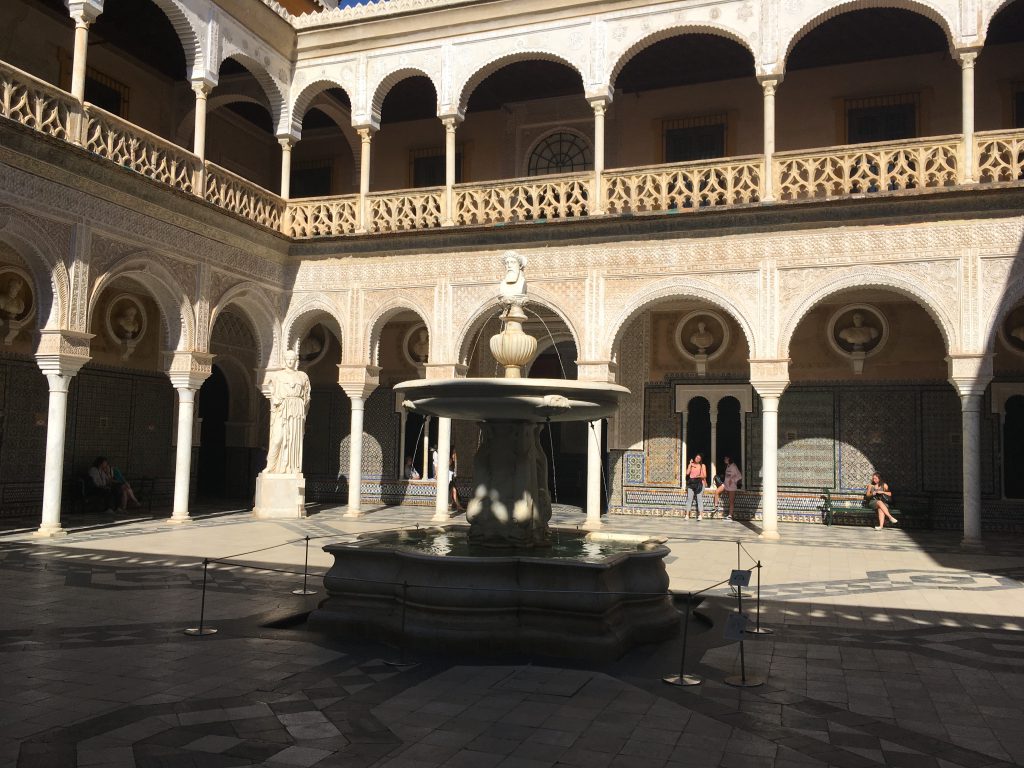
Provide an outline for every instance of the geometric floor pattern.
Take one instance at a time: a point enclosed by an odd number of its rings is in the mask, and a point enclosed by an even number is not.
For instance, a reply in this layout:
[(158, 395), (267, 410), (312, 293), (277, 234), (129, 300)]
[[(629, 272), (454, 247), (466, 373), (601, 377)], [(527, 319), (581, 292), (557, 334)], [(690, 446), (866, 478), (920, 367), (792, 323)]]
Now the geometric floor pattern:
[[(161, 520), (83, 527), (60, 541), (36, 541), (18, 532), (0, 536), (0, 766), (351, 766), (355, 767), (498, 766), (505, 768), (686, 766), (811, 768), (816, 767), (977, 768), (1024, 765), (1024, 539), (1003, 536), (988, 542), (986, 552), (965, 554), (952, 534), (783, 526), (783, 544), (762, 545), (748, 527), (723, 521), (609, 520), (609, 529), (669, 538), (671, 584), (678, 593), (715, 580), (751, 553), (766, 560), (760, 618), (775, 634), (749, 637), (741, 646), (722, 635), (735, 603), (725, 586), (709, 591), (690, 626), (684, 671), (703, 677), (704, 685), (685, 689), (664, 685), (660, 678), (680, 670), (681, 638), (635, 649), (615, 662), (598, 663), (542, 658), (457, 657), (326, 637), (307, 629), (301, 618), (322, 598), (291, 595), (304, 553), (301, 543), (278, 548), (273, 563), (211, 567), (204, 618), (219, 633), (196, 639), (181, 632), (196, 622), (204, 558), (189, 548), (199, 540), (224, 552), (245, 552), (269, 537), (283, 542), (356, 531), (335, 509), (307, 519), (260, 529), (244, 515), (213, 516), (193, 523), (187, 536)], [(423, 510), (388, 509), (367, 517), (364, 530), (422, 521)], [(759, 688), (731, 688), (723, 679), (742, 670), (766, 682)], [(578, 511), (558, 509), (559, 523), (578, 524)], [(752, 592), (746, 593), (745, 610), (753, 615)]]

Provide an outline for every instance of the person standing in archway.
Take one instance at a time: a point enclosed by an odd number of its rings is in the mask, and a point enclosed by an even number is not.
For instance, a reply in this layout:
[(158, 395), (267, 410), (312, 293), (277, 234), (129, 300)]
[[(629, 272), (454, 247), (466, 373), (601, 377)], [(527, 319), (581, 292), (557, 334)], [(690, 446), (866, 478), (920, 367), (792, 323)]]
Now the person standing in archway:
[(703, 519), (703, 493), (707, 480), (707, 469), (702, 460), (702, 456), (698, 452), (688, 464), (685, 475), (687, 491), (684, 505), (684, 515), (688, 520), (691, 504), (696, 498), (697, 518), (698, 522)]

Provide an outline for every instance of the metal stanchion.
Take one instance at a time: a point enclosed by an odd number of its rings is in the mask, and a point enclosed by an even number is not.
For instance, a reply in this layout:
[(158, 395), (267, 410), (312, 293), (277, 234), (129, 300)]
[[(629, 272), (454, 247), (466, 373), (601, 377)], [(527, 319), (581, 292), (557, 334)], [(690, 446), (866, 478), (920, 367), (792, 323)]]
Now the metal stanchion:
[(201, 599), (201, 603), (200, 618), (198, 627), (190, 628), (184, 630), (184, 634), (191, 636), (205, 636), (215, 634), (218, 630), (214, 628), (204, 626), (206, 585), (207, 583), (207, 572), (209, 560), (204, 558), (203, 565), (203, 581)]
[(402, 598), (400, 627), (399, 646), (399, 659), (394, 661), (385, 661), (385, 664), (394, 667), (403, 667), (414, 666), (414, 663), (406, 660), (406, 639), (405, 630), (406, 624), (407, 582), (403, 581), (402, 586)]
[[(736, 687), (755, 687), (765, 684), (765, 679), (757, 677), (748, 677), (746, 673), (745, 664), (745, 659), (744, 642), (742, 638), (743, 629), (740, 629), (739, 640), (740, 660), (741, 672), (739, 676), (730, 676), (725, 678), (724, 682), (729, 685)], [(741, 624), (745, 619), (742, 610), (742, 586), (738, 586), (737, 593), (737, 615)]]
[(308, 566), (308, 550), (310, 538), (307, 534), (305, 538), (305, 554), (303, 578), (303, 585), (301, 589), (296, 589), (292, 590), (292, 594), (299, 595), (309, 595), (316, 594), (316, 590), (311, 590), (307, 588)]
[(773, 630), (765, 627), (761, 627), (760, 622), (760, 587), (761, 579), (760, 575), (762, 567), (761, 561), (757, 561), (756, 565), (757, 573), (756, 596), (756, 608), (755, 613), (756, 619), (754, 628), (745, 630), (749, 634), (753, 634), (757, 635), (766, 634), (772, 634)]
[(693, 686), (702, 684), (703, 680), (697, 676), (685, 674), (685, 666), (687, 646), (688, 628), (690, 618), (692, 597), (692, 593), (687, 593), (686, 609), (684, 623), (684, 628), (679, 670), (679, 674), (663, 678), (663, 682), (673, 685), (680, 686)]

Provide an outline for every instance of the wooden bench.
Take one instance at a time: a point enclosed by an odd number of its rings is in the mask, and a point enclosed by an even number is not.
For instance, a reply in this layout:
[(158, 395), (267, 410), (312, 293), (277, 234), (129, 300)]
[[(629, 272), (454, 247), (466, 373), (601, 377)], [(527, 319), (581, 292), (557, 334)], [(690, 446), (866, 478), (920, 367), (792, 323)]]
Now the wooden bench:
[[(863, 507), (863, 495), (857, 496), (848, 495), (834, 496), (830, 488), (822, 488), (822, 495), (823, 503), (822, 510), (822, 521), (826, 526), (837, 525), (877, 525), (878, 515), (876, 509)], [(898, 508), (890, 506), (890, 513), (899, 520), (902, 514)]]

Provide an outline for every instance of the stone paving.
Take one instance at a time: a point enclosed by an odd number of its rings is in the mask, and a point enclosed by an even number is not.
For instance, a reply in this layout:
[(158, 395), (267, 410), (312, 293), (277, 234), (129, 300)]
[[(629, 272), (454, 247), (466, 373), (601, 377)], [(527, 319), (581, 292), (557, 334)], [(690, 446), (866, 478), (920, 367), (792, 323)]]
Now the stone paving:
[[(690, 625), (686, 670), (705, 679), (701, 687), (673, 688), (660, 679), (679, 670), (681, 639), (636, 649), (615, 662), (593, 663), (547, 658), (459, 658), (325, 637), (308, 630), (302, 619), (322, 595), (294, 596), (309, 535), (310, 570), (319, 574), (329, 562), (318, 546), (365, 531), (428, 522), (430, 510), (387, 507), (352, 522), (338, 509), (325, 509), (303, 521), (256, 522), (243, 513), (208, 514), (183, 527), (158, 519), (77, 521), (62, 539), (37, 540), (19, 529), (0, 534), (0, 766), (380, 766), (384, 767), (711, 766), (969, 768), (1024, 765), (1024, 538), (989, 539), (983, 552), (964, 552), (955, 534), (782, 524), (782, 542), (762, 542), (755, 526), (729, 522), (619, 517), (607, 519), (606, 530), (668, 537), (671, 584), (676, 593), (696, 592), (725, 579), (732, 568), (761, 565), (761, 622), (775, 634), (748, 637), (743, 647), (748, 677), (767, 680), (760, 688), (734, 688), (723, 680), (740, 672), (740, 645), (722, 637), (735, 601), (724, 584), (703, 593)], [(195, 639), (181, 632), (198, 621), (203, 558), (210, 558), (205, 619), (219, 633)], [(558, 508), (555, 522), (572, 527), (583, 522), (578, 509)], [(755, 611), (750, 589), (743, 608)]]

